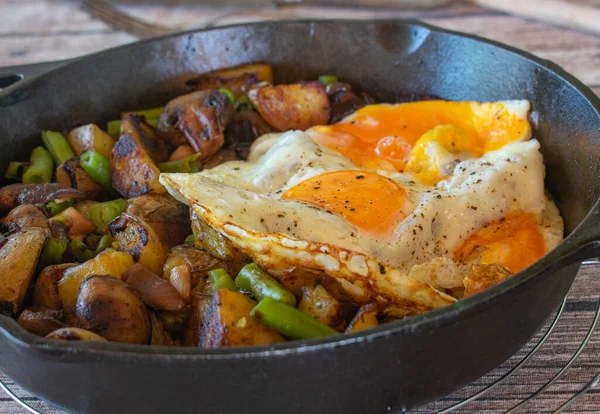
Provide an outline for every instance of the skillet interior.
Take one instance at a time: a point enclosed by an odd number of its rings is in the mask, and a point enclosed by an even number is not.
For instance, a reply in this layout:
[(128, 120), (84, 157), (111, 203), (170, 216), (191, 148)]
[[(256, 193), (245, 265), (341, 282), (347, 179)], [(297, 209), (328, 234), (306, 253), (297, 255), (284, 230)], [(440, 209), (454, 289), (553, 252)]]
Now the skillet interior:
[[(449, 99), (486, 101), (516, 98), (530, 99), (539, 120), (534, 134), (542, 143), (549, 185), (565, 220), (567, 234), (572, 233), (592, 208), (600, 193), (598, 182), (600, 145), (598, 99), (582, 85), (553, 65), (492, 44), (438, 30), (416, 22), (319, 22), (269, 23), (238, 26), (176, 36), (129, 46), (97, 54), (59, 69), (45, 76), (11, 89), (0, 97), (0, 129), (3, 135), (3, 150), (0, 154), (0, 169), (11, 160), (23, 159), (38, 142), (40, 129), (67, 129), (74, 123), (103, 122), (116, 117), (120, 110), (155, 106), (184, 91), (183, 84), (192, 74), (251, 61), (266, 61), (273, 64), (279, 82), (315, 77), (320, 74), (331, 72), (373, 94), (383, 101), (393, 100), (394, 95), (413, 92), (433, 94)], [(498, 287), (454, 306), (409, 320), (388, 325), (366, 334), (359, 334), (335, 340), (337, 346), (374, 340), (395, 333), (410, 335), (418, 330), (459, 324), (477, 312), (485, 312), (494, 299), (515, 290), (538, 284), (531, 281), (536, 271), (548, 268), (553, 261), (569, 251), (571, 247), (568, 241), (536, 265)], [(170, 355), (191, 355), (206, 359), (231, 354), (233, 359), (268, 354), (268, 350), (220, 350), (212, 351), (125, 346), (114, 344), (52, 344), (23, 332), (11, 321), (1, 318), (0, 326), (20, 340), (13, 343), (17, 350), (24, 343), (42, 347), (52, 354), (73, 354), (75, 349), (97, 349), (96, 358), (108, 357), (112, 349), (127, 351), (122, 357), (132, 357), (130, 353)], [(531, 320), (512, 341), (511, 346), (479, 369), (479, 376), (492, 363), (498, 363), (530, 336), (552, 307), (551, 303), (539, 310), (547, 313)], [(276, 347), (300, 354), (332, 341), (323, 340), (295, 343)], [(566, 279), (565, 284), (547, 290), (547, 301), (556, 302), (570, 282)], [(433, 387), (430, 392), (405, 401), (410, 404), (430, 398), (442, 391)], [(578, 228), (570, 238), (575, 246), (581, 243), (583, 230)], [(466, 376), (447, 381), (455, 387), (466, 381)]]

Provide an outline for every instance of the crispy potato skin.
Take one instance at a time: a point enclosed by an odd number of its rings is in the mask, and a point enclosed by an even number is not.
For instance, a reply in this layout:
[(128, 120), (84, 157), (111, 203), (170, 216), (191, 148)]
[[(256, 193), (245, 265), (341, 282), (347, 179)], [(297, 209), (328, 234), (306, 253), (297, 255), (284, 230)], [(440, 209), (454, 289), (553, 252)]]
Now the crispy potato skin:
[(190, 303), (190, 317), (183, 332), (183, 346), (197, 347), (201, 346), (201, 334), (209, 307), (211, 303), (212, 299), (211, 285), (208, 282), (201, 291), (192, 293)]
[(380, 325), (379, 324), (377, 317), (378, 312), (377, 305), (372, 303), (361, 306), (361, 307), (352, 320), (345, 332), (355, 332), (373, 327)]
[(86, 279), (82, 284), (77, 299), (76, 311), (82, 327), (95, 333), (111, 341), (135, 344), (148, 344), (151, 337), (151, 324), (147, 309), (137, 294), (122, 281), (110, 276), (97, 275)]
[(157, 128), (173, 145), (181, 145), (187, 141), (194, 151), (201, 154), (198, 159), (202, 161), (219, 151), (224, 142), (224, 131), (233, 114), (233, 105), (225, 94), (216, 90), (205, 90), (181, 96), (170, 101), (159, 118)]
[(249, 63), (225, 69), (217, 70), (203, 74), (187, 82), (188, 85), (192, 86), (197, 90), (216, 89), (225, 88), (231, 90), (235, 97), (237, 98), (243, 95), (246, 88), (256, 83), (263, 81), (273, 83), (273, 73), (271, 65), (260, 63)]
[(125, 198), (137, 197), (147, 193), (152, 192), (159, 194), (165, 193), (165, 189), (158, 181), (160, 174), (160, 170), (149, 155), (136, 141), (130, 134), (124, 134), (115, 145), (111, 154), (110, 161), (112, 186)]
[(121, 135), (130, 135), (138, 145), (141, 148), (147, 153), (154, 162), (158, 163), (167, 161), (169, 152), (164, 141), (160, 140), (157, 136), (156, 130), (150, 125), (146, 121), (144, 117), (133, 113), (129, 113), (122, 119), (121, 126)]
[(111, 151), (115, 143), (115, 139), (94, 124), (89, 124), (71, 130), (67, 136), (67, 139), (71, 147), (78, 157), (88, 150), (94, 150), (108, 159), (110, 158)]
[(0, 312), (9, 315), (16, 315), (20, 309), (28, 289), (33, 279), (39, 257), (48, 236), (41, 230), (37, 228), (29, 228), (20, 231), (9, 236), (4, 244), (0, 249)]
[(470, 267), (469, 275), (464, 280), (464, 286), (465, 288), (464, 297), (472, 296), (503, 281), (512, 275), (509, 270), (501, 266), (493, 264), (475, 264)]
[(48, 266), (41, 272), (36, 281), (33, 293), (33, 297), (32, 301), (34, 306), (57, 310), (61, 309), (62, 305), (59, 296), (58, 287), (58, 283), (63, 277), (66, 270), (77, 265), (70, 263), (62, 264)]
[(124, 213), (111, 222), (109, 226), (110, 234), (115, 238), (119, 245), (119, 250), (127, 253), (132, 256), (135, 261), (141, 264), (156, 274), (160, 275), (165, 261), (165, 255), (162, 244), (158, 236), (150, 226), (142, 219), (127, 213)]
[(48, 339), (60, 340), (75, 341), (107, 341), (103, 337), (92, 332), (84, 329), (72, 327), (68, 327), (66, 328), (62, 328), (52, 332), (45, 337)]
[(225, 289), (220, 289), (214, 294), (206, 315), (206, 319), (201, 334), (201, 347), (208, 348), (235, 346), (245, 346), (270, 344), (286, 340), (280, 334), (254, 320), (249, 313), (257, 303), (243, 294)]
[(32, 333), (41, 336), (45, 336), (56, 330), (67, 327), (68, 326), (61, 321), (62, 316), (60, 311), (45, 310), (41, 311), (24, 310), (20, 315), (18, 319), (19, 326)]
[(279, 131), (285, 131), (291, 129), (305, 130), (315, 125), (327, 124), (330, 118), (331, 109), (329, 99), (322, 84), (316, 81), (282, 85), (262, 85), (250, 90), (248, 96), (259, 113), (272, 127)]
[(86, 196), (84, 198), (99, 201), (106, 201), (106, 193), (100, 184), (93, 180), (91, 176), (80, 166), (79, 158), (76, 157), (66, 161), (65, 163), (58, 166), (56, 172), (57, 180), (62, 188), (74, 188), (82, 192)]

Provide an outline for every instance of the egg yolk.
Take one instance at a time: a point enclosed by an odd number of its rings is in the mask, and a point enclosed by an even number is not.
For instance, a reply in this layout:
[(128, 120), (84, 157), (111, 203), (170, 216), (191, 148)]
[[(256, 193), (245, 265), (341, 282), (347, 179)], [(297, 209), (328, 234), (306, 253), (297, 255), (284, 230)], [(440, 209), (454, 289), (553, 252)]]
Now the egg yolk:
[(301, 201), (318, 206), (332, 213), (341, 217), (356, 227), (377, 235), (385, 234), (405, 218), (406, 192), (398, 183), (388, 178), (369, 171), (344, 170), (328, 172), (306, 180), (289, 189), (283, 193), (282, 198)]
[(464, 243), (455, 253), (455, 260), (457, 261), (469, 254), (477, 247), (484, 247), (481, 257), (481, 264), (497, 264), (508, 268), (512, 273), (516, 273), (524, 269), (542, 257), (545, 253), (545, 245), (544, 238), (531, 215), (515, 213), (509, 215), (505, 218), (491, 223), (468, 238)]
[(437, 100), (439, 101), (424, 101), (394, 105), (387, 104), (369, 105), (360, 109), (340, 123), (326, 126), (317, 126), (306, 131), (314, 141), (342, 154), (359, 167), (379, 169), (390, 171), (403, 171), (408, 160), (413, 146), (425, 133), (440, 125), (454, 125), (466, 131), (468, 136), (477, 136), (477, 141), (470, 150), (482, 153), (498, 149), (511, 142), (529, 138), (531, 133), (528, 121), (508, 111), (503, 103), (454, 102)]

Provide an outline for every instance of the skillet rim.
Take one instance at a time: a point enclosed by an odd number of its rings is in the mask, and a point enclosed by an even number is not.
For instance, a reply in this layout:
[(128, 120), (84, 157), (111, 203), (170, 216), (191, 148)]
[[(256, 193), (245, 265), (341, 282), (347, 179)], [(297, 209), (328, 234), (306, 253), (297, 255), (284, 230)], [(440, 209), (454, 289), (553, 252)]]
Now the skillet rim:
[[(496, 297), (507, 294), (518, 286), (544, 274), (578, 262), (581, 258), (570, 258), (580, 252), (588, 258), (600, 252), (600, 242), (593, 243), (600, 238), (600, 229), (596, 234), (586, 228), (598, 220), (600, 196), (583, 219), (559, 245), (534, 264), (499, 284), (471, 297), (460, 300), (453, 304), (402, 320), (394, 321), (360, 332), (309, 340), (297, 340), (266, 346), (208, 349), (189, 347), (173, 347), (153, 345), (134, 345), (111, 342), (78, 342), (51, 340), (37, 336), (20, 327), (15, 319), (0, 314), (0, 333), (15, 345), (50, 353), (109, 355), (145, 358), (153, 356), (202, 360), (256, 358), (279, 356), (316, 351), (323, 348), (335, 348), (354, 344), (363, 345), (376, 340), (444, 323), (451, 323), (456, 316), (474, 314)], [(581, 94), (593, 108), (600, 123), (600, 98), (584, 84), (557, 64), (512, 46), (476, 35), (446, 29), (411, 18), (405, 19), (315, 19), (277, 20), (235, 24), (201, 29), (189, 30), (127, 44), (69, 60), (45, 73), (22, 81), (4, 91), (7, 95), (35, 81), (42, 80), (50, 73), (96, 56), (109, 55), (116, 50), (131, 48), (172, 38), (188, 36), (199, 33), (253, 26), (278, 25), (346, 24), (362, 25), (394, 23), (403, 26), (423, 28), (445, 36), (463, 38), (479, 43), (483, 43), (501, 49), (525, 59), (536, 66), (548, 71)], [(589, 245), (591, 253), (586, 252)]]

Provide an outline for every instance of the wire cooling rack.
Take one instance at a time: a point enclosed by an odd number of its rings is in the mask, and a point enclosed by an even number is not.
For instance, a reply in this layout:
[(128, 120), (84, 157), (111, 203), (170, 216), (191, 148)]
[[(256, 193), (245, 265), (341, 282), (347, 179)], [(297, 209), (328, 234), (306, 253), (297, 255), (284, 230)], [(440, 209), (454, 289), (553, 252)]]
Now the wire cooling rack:
[[(594, 389), (600, 382), (600, 342), (597, 338), (596, 328), (600, 317), (600, 267), (597, 261), (585, 262), (572, 288), (559, 307), (542, 328), (518, 353), (492, 372), (457, 392), (425, 406), (409, 411), (410, 414), (483, 413), (559, 413), (570, 411), (583, 412), (580, 406), (574, 411), (573, 405), (579, 400), (600, 392)], [(21, 411), (36, 414), (54, 413), (61, 412), (21, 390), (16, 384), (0, 381), (0, 387), (16, 402), (22, 407)], [(586, 412), (600, 412), (600, 402), (595, 397), (593, 402), (586, 405)], [(15, 411), (2, 411), (0, 406), (0, 414)]]

